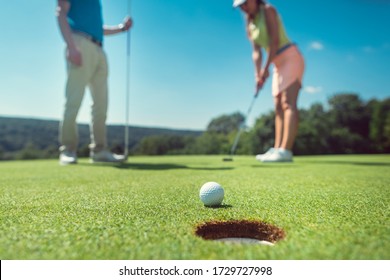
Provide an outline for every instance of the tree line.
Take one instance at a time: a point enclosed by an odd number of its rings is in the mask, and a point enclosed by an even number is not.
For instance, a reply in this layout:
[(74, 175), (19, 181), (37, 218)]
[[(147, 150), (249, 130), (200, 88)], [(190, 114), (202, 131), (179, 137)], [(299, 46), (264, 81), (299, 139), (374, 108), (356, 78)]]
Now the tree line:
[[(298, 135), (293, 150), (294, 154), (301, 155), (348, 154), (381, 153), (390, 153), (390, 98), (379, 100), (374, 99), (364, 102), (356, 93), (342, 93), (330, 97), (326, 105), (318, 103), (313, 105), (309, 108), (299, 110), (300, 118), (300, 125)], [(237, 112), (232, 114), (219, 116), (210, 121), (206, 130), (198, 137), (178, 136), (153, 136), (142, 139), (133, 152), (137, 154), (155, 155), (178, 154), (228, 154), (240, 127), (244, 120), (244, 114)], [(273, 146), (274, 136), (274, 121), (275, 115), (272, 111), (258, 117), (253, 127), (247, 128), (241, 136), (236, 154), (247, 155), (252, 155), (260, 153)]]
[[(390, 153), (390, 98), (379, 100), (373, 99), (365, 102), (356, 93), (341, 93), (328, 98), (327, 104), (313, 104), (307, 109), (300, 109), (300, 127), (293, 151), (297, 155)], [(205, 131), (175, 130), (151, 128), (130, 127), (130, 153), (134, 155), (164, 155), (215, 154), (228, 154), (239, 129), (245, 119), (241, 112), (218, 116), (210, 121)], [(25, 120), (6, 118), (0, 118), (0, 160), (51, 158), (58, 158), (58, 121)], [(263, 152), (273, 145), (274, 133), (274, 111), (259, 116), (252, 127), (246, 128), (240, 139), (236, 154), (247, 155), (252, 155)], [(124, 126), (108, 126), (108, 143), (111, 150), (118, 153), (123, 153)], [(79, 157), (88, 156), (89, 130), (88, 125), (79, 125), (80, 146), (78, 151)]]
[[(57, 158), (59, 153), (58, 150), (59, 145), (58, 141), (59, 121), (20, 118), (0, 117), (0, 160), (42, 159), (47, 158)], [(168, 129), (162, 128), (154, 128), (134, 126), (129, 126), (129, 147), (133, 152), (143, 138), (154, 136), (164, 135), (164, 137), (173, 135), (178, 136), (191, 136), (195, 137), (201, 135), (202, 131)], [(123, 153), (124, 145), (124, 137), (125, 127), (120, 125), (107, 125), (107, 135), (108, 145), (111, 150), (119, 153)], [(78, 154), (81, 158), (89, 156), (89, 148), (90, 134), (89, 125), (85, 124), (78, 124), (79, 143)]]

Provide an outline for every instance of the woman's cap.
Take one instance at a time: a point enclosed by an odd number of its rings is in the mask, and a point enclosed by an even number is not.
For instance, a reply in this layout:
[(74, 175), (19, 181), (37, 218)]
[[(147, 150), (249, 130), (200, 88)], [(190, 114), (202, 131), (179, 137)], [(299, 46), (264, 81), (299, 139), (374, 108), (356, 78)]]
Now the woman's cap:
[(247, 0), (234, 0), (233, 7), (235, 8), (245, 3)]

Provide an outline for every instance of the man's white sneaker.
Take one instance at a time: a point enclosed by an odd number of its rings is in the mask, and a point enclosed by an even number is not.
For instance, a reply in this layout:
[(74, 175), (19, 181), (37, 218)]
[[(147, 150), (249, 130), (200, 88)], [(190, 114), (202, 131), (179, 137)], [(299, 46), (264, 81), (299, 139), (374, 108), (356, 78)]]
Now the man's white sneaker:
[(268, 156), (263, 158), (262, 161), (262, 162), (266, 163), (279, 162), (292, 162), (293, 160), (293, 155), (291, 151), (284, 149), (277, 149), (276, 151)]
[(59, 161), (60, 165), (64, 165), (75, 164), (77, 163), (77, 157), (75, 152), (65, 151), (67, 150), (60, 152)]
[(117, 163), (124, 162), (125, 160), (125, 156), (123, 155), (118, 155), (110, 152), (106, 150), (102, 150), (104, 151), (96, 152), (98, 153), (91, 152), (90, 157), (91, 159), (89, 160), (93, 163), (100, 162)]
[(274, 148), (271, 148), (267, 150), (268, 151), (263, 154), (260, 154), (256, 155), (256, 160), (261, 161), (266, 158), (266, 157), (270, 155), (274, 152), (278, 150)]

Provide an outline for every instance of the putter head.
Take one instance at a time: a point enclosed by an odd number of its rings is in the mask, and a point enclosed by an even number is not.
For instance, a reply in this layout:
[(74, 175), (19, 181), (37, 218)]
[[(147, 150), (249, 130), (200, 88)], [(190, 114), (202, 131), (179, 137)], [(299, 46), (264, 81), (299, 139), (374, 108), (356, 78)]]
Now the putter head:
[(223, 161), (228, 162), (234, 161), (233, 160), (233, 158), (231, 157), (227, 158), (229, 157), (223, 158)]

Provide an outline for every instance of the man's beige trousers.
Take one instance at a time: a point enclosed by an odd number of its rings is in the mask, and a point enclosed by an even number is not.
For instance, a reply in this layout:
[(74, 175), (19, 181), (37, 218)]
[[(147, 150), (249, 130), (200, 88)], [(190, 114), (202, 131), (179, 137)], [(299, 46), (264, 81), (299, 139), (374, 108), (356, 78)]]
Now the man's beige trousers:
[(78, 145), (78, 133), (76, 119), (82, 102), (86, 87), (89, 87), (92, 98), (92, 105), (91, 107), (92, 119), (90, 127), (90, 134), (91, 140), (90, 149), (96, 153), (106, 148), (106, 119), (108, 104), (108, 87), (107, 83), (108, 73), (107, 59), (103, 49), (94, 43), (80, 35), (74, 34), (74, 40), (82, 55), (82, 66), (76, 66), (67, 61), (68, 78), (66, 85), (66, 99), (63, 120), (60, 125), (60, 132), (59, 139), (61, 146), (60, 151), (68, 150), (66, 151), (76, 152)]

